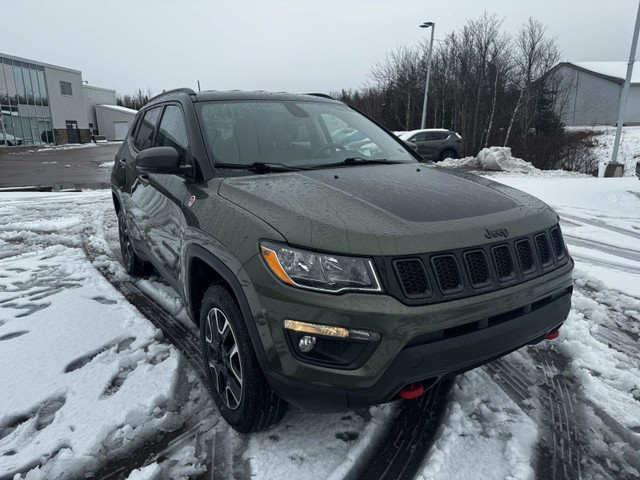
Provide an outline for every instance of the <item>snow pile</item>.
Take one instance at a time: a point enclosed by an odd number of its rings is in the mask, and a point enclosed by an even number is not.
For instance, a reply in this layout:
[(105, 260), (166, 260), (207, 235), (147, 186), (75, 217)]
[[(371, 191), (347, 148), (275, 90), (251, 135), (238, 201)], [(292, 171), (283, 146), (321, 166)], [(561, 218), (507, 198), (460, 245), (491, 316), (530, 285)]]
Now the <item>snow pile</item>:
[(512, 156), (510, 147), (504, 147), (494, 146), (481, 150), (476, 157), (467, 157), (460, 159), (449, 159), (436, 163), (437, 167), (460, 168), (468, 170), (481, 170), (484, 174), (499, 175), (514, 175), (532, 177), (590, 177), (582, 173), (559, 170), (541, 170), (535, 167), (531, 163)]
[(494, 171), (504, 171), (527, 174), (540, 172), (540, 170), (534, 167), (531, 163), (512, 156), (510, 147), (506, 147), (492, 146), (494, 147), (485, 148), (480, 151), (476, 157), (468, 157), (461, 159), (447, 159), (437, 164), (444, 167), (461, 168), (476, 168)]

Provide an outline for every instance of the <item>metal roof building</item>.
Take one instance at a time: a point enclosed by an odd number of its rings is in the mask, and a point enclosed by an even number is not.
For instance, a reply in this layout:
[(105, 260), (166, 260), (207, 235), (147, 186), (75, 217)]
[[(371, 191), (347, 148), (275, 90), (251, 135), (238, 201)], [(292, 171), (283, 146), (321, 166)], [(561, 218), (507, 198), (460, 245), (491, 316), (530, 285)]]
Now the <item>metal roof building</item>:
[(100, 127), (100, 134), (105, 136), (107, 140), (115, 141), (124, 139), (129, 129), (133, 123), (137, 110), (135, 110), (116, 105), (96, 105), (95, 108), (97, 123)]
[[(557, 108), (563, 123), (572, 126), (614, 125), (617, 121), (619, 102), (627, 67), (627, 62), (563, 62), (554, 67), (551, 72), (562, 76), (564, 84), (569, 88), (566, 94), (566, 101), (557, 103)], [(632, 76), (624, 122), (629, 125), (640, 124), (640, 67), (636, 67)]]
[(91, 134), (98, 130), (94, 112), (96, 104), (116, 104), (115, 91), (84, 85), (81, 71), (0, 53), (0, 146), (37, 145), (75, 143), (85, 143), (91, 141)]

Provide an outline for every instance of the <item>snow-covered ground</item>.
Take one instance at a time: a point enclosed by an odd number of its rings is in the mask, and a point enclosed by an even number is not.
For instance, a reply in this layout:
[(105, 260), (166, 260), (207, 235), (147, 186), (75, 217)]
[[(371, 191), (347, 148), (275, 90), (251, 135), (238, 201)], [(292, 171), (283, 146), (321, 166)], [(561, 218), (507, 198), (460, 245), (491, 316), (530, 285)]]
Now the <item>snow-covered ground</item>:
[[(618, 162), (625, 164), (625, 176), (632, 176), (635, 174), (636, 162), (640, 160), (640, 126), (623, 126), (618, 154)], [(568, 130), (578, 131), (582, 130), (589, 131), (594, 131), (600, 133), (594, 137), (595, 145), (593, 148), (593, 152), (596, 158), (610, 161), (616, 132), (616, 127), (610, 126), (595, 126), (593, 127), (564, 127)]]
[[(334, 415), (312, 415), (293, 409), (276, 428), (259, 435), (241, 436), (231, 432), (216, 412), (196, 371), (183, 355), (102, 273), (137, 287), (185, 325), (189, 325), (183, 305), (172, 291), (156, 277), (132, 282), (119, 264), (115, 217), (108, 191), (75, 193), (40, 193), (0, 192), (0, 458), (0, 478), (64, 478), (99, 473), (119, 459), (192, 428), (199, 428), (208, 451), (199, 444), (179, 444), (169, 453), (143, 461), (129, 478), (193, 477), (203, 473), (213, 457), (220, 472), (234, 473), (225, 458), (253, 478), (342, 478), (394, 418), (396, 403), (364, 412)], [(545, 470), (563, 464), (565, 478), (602, 478), (640, 478), (640, 223), (640, 183), (635, 178), (607, 179), (502, 173), (492, 173), (491, 178), (534, 194), (559, 210), (565, 239), (576, 262), (573, 309), (557, 340), (530, 347), (456, 378), (441, 426), (420, 467), (420, 479), (545, 478)], [(542, 463), (547, 458), (562, 459), (562, 463)]]

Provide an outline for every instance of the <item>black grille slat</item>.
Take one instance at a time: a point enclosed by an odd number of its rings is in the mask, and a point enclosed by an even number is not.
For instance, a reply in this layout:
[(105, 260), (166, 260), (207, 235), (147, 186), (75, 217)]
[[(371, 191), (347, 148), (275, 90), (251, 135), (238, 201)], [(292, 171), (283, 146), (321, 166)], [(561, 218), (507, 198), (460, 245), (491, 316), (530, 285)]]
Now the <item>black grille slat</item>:
[(484, 287), (491, 283), (491, 278), (488, 265), (485, 254), (482, 250), (474, 250), (476, 251), (466, 252), (464, 255), (465, 262), (471, 285), (476, 288)]
[(462, 279), (460, 273), (456, 259), (453, 255), (442, 255), (432, 257), (431, 260), (435, 275), (441, 290), (443, 294), (448, 294), (457, 292), (463, 289)]
[(408, 297), (425, 296), (429, 295), (430, 291), (425, 269), (421, 261), (417, 259), (408, 259), (406, 260), (398, 260), (394, 262), (396, 272), (397, 272), (403, 291)]
[(546, 234), (540, 234), (535, 236), (535, 240), (536, 248), (542, 266), (546, 266), (550, 265), (553, 259), (550, 246)]
[(515, 276), (515, 272), (511, 252), (508, 245), (500, 245), (492, 248), (492, 253), (496, 270), (498, 277), (501, 281), (509, 280)]
[(524, 275), (531, 273), (535, 271), (535, 266), (532, 247), (530, 241), (527, 239), (521, 240), (515, 243), (517, 255), (519, 263), (521, 270)]
[(555, 226), (550, 232), (551, 239), (556, 258), (561, 259), (564, 257), (565, 252), (565, 248), (561, 232), (559, 228)]

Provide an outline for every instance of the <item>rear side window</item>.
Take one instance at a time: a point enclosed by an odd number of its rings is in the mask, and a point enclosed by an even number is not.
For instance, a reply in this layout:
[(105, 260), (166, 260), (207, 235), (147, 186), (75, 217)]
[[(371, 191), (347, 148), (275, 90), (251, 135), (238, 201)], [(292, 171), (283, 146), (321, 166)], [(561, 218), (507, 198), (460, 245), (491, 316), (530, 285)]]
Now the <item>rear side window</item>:
[(421, 141), (419, 142), (426, 141), (427, 141), (427, 135), (424, 131), (413, 136), (409, 141), (414, 142)]
[(185, 124), (181, 109), (175, 105), (168, 105), (165, 110), (161, 120), (155, 142), (155, 146), (167, 146), (175, 148), (180, 155), (181, 162), (185, 162), (189, 146), (188, 138)]
[(161, 107), (156, 107), (145, 112), (143, 118), (138, 127), (134, 143), (136, 149), (143, 150), (151, 147), (153, 143), (154, 133), (161, 111)]
[(444, 132), (430, 132), (428, 135), (428, 140), (431, 141), (435, 141), (444, 140), (448, 138), (449, 134)]

